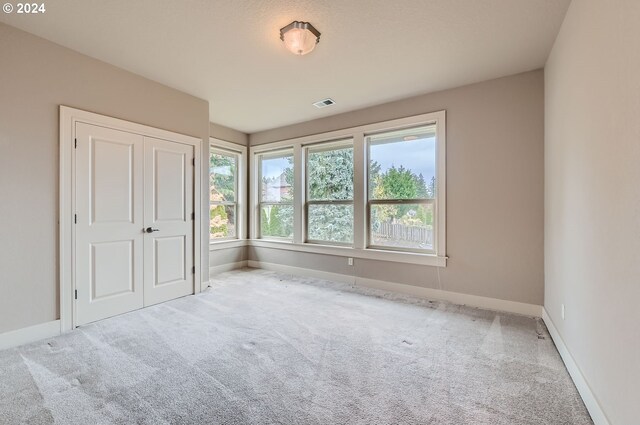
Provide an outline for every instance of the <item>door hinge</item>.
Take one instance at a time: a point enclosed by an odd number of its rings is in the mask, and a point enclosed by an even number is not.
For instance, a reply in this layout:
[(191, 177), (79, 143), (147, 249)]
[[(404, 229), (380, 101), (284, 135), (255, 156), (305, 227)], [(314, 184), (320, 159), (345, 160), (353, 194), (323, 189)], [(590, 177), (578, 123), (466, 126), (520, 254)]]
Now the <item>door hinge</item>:
[(74, 214), (74, 223), (77, 224), (77, 214)]
[(78, 298), (78, 293), (76, 289), (74, 292), (74, 296), (77, 301)]
[(191, 219), (194, 220), (195, 220), (195, 214), (193, 211), (191, 214)]
[(195, 166), (195, 158), (192, 158), (192, 165)]
[(77, 149), (77, 138), (75, 138), (74, 141), (74, 148)]
[(192, 274), (195, 274), (195, 266), (193, 266), (192, 269)]

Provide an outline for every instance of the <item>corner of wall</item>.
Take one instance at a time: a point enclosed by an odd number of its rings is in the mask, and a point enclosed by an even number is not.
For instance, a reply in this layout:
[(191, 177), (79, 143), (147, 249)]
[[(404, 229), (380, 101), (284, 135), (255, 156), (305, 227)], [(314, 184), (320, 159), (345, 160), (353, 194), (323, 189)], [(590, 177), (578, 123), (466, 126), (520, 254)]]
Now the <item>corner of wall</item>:
[(239, 144), (243, 146), (249, 146), (249, 135), (240, 131), (215, 123), (211, 122), (209, 124), (209, 136), (215, 138), (229, 142)]

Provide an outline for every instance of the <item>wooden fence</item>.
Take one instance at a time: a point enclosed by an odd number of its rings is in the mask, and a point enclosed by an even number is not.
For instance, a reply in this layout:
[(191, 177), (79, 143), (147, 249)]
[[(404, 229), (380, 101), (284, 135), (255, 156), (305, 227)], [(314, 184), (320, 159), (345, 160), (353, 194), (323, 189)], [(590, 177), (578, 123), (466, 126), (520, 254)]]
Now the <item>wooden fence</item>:
[(433, 245), (433, 231), (432, 227), (407, 226), (403, 224), (387, 222), (381, 222), (379, 226), (373, 233), (374, 238), (376, 238), (414, 242), (429, 245)]

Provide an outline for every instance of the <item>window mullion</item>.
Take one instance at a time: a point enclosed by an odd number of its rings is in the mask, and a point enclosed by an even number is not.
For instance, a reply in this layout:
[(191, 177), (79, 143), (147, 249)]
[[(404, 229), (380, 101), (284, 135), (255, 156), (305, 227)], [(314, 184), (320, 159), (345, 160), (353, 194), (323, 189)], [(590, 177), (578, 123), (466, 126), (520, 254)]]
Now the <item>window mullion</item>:
[(291, 202), (277, 202), (275, 201), (271, 202), (263, 201), (258, 203), (258, 206), (291, 206), (294, 204)]
[(435, 199), (373, 199), (368, 201), (370, 204), (385, 205), (410, 204), (435, 204)]
[(304, 170), (304, 166), (303, 149), (301, 145), (295, 145), (293, 151), (294, 177), (293, 186), (294, 184), (294, 196), (293, 205), (294, 209), (293, 226), (293, 243), (303, 243), (304, 237), (304, 207), (303, 209), (305, 195)]
[(366, 181), (367, 175), (366, 169), (367, 159), (366, 150), (364, 140), (364, 133), (355, 133), (353, 142), (354, 174), (354, 197), (353, 201), (354, 223), (354, 248), (359, 249), (365, 249), (367, 236), (367, 209), (366, 205), (367, 199), (366, 193), (367, 189)]
[(349, 205), (353, 204), (353, 200), (308, 200), (307, 203), (309, 205)]

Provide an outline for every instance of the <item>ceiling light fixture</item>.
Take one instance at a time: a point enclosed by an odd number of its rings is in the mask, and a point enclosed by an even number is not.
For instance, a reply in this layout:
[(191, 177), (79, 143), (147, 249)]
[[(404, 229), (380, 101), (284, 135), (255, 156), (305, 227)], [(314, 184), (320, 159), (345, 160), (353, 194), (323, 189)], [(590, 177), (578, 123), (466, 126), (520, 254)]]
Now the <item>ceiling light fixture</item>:
[(319, 42), (321, 33), (308, 22), (294, 21), (292, 23), (280, 29), (280, 37), (288, 50), (297, 55), (304, 55), (312, 51), (318, 42)]

